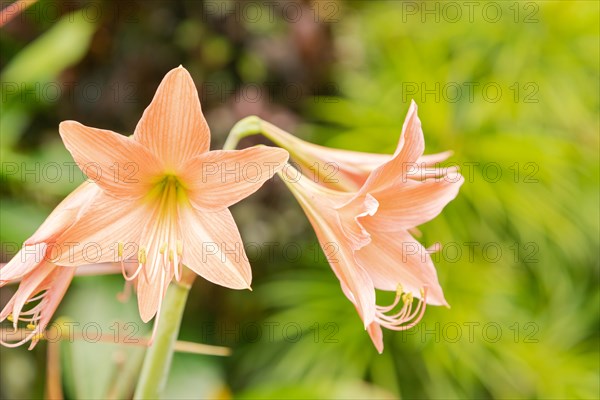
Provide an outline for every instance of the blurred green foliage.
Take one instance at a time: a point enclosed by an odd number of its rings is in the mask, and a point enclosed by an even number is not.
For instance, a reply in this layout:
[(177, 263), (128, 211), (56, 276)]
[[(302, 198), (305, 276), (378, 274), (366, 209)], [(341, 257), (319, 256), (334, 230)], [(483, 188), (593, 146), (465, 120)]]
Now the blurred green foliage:
[[(595, 2), (492, 2), (502, 17), (483, 13), (486, 3), (477, 3), (470, 18), (467, 5), (460, 2), (461, 19), (443, 3), (387, 1), (299, 3), (301, 18), (284, 17), (280, 3), (272, 14), (260, 1), (261, 18), (236, 2), (40, 2), (0, 30), (2, 89), (0, 129), (2, 169), (0, 237), (4, 262), (16, 252), (10, 245), (28, 237), (57, 203), (84, 178), (79, 173), (69, 180), (70, 157), (60, 142), (56, 126), (66, 118), (129, 135), (164, 73), (181, 63), (190, 70), (197, 84), (217, 149), (236, 119), (255, 113), (308, 140), (335, 147), (383, 153), (394, 150), (411, 97), (418, 103), (429, 153), (451, 149), (467, 180), (459, 195), (438, 218), (422, 227), (424, 245), (445, 244), (435, 263), (451, 309), (431, 307), (420, 325), (407, 332), (386, 332), (384, 355), (377, 355), (352, 305), (344, 297), (295, 201), (276, 181), (232, 209), (248, 248), (254, 272), (254, 292), (234, 292), (199, 281), (193, 289), (182, 326), (181, 339), (233, 347), (232, 357), (176, 355), (168, 390), (168, 397), (317, 398), (599, 398), (599, 127), (599, 4)], [(128, 349), (121, 345), (74, 342), (61, 345), (64, 393), (71, 399), (130, 395), (140, 359), (140, 348)], [(108, 330), (115, 321), (139, 322), (134, 304), (119, 305), (115, 300), (121, 281), (119, 277), (77, 278), (57, 315), (83, 323), (95, 320)], [(34, 349), (0, 349), (1, 396), (9, 398), (39, 397), (43, 393), (46, 343)], [(49, 179), (42, 170), (52, 162), (62, 170), (61, 180)], [(52, 4), (60, 16), (50, 21), (39, 16)], [(302, 249), (299, 256), (282, 250), (290, 242)], [(102, 7), (102, 15), (89, 14), (90, 4)], [(2, 304), (9, 299), (13, 288), (2, 289)], [(59, 97), (43, 89), (59, 86)], [(35, 172), (21, 176), (23, 166)]]

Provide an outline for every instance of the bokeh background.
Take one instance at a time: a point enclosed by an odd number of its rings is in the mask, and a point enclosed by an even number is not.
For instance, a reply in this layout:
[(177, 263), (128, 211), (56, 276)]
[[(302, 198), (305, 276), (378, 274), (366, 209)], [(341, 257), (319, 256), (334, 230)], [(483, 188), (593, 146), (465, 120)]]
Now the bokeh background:
[[(212, 148), (219, 149), (233, 123), (254, 113), (307, 140), (335, 147), (383, 153), (393, 153), (411, 97), (419, 104), (428, 153), (451, 149), (467, 180), (458, 196), (437, 219), (423, 226), (421, 241), (427, 246), (439, 241), (446, 246), (436, 259), (439, 277), (452, 309), (430, 307), (420, 325), (404, 333), (385, 332), (385, 353), (378, 355), (320, 251), (313, 232), (294, 199), (276, 178), (248, 200), (232, 207), (254, 269), (253, 292), (227, 290), (198, 279), (191, 293), (181, 329), (182, 340), (231, 347), (231, 357), (176, 353), (166, 398), (599, 398), (599, 389), (599, 3), (595, 1), (542, 2), (278, 1), (233, 2), (227, 1), (75, 1), (67, 2), (39, 1), (0, 29), (2, 93), (0, 124), (2, 171), (0, 222), (1, 261), (6, 262), (60, 200), (83, 180), (81, 173), (69, 174), (71, 158), (59, 139), (58, 122), (71, 118), (88, 125), (130, 134), (164, 74), (181, 63), (190, 71), (199, 89), (203, 108), (212, 131)], [(34, 350), (0, 348), (0, 398), (41, 398), (47, 385), (62, 385), (66, 398), (123, 398), (131, 395), (143, 356), (143, 348), (86, 341), (49, 346), (42, 341)], [(56, 316), (67, 318), (93, 337), (99, 326), (105, 335), (145, 335), (149, 328), (138, 320), (134, 298), (123, 305), (115, 297), (123, 288), (120, 276), (77, 277)], [(7, 285), (0, 294), (4, 305), (17, 287)], [(261, 138), (247, 138), (241, 146), (262, 142)]]

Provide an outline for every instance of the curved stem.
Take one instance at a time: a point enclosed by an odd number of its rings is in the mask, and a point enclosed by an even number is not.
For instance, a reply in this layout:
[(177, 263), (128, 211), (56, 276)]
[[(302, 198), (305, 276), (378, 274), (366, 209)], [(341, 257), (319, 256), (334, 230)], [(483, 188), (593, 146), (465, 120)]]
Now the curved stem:
[(249, 116), (239, 121), (234, 125), (229, 134), (224, 145), (223, 146), (223, 150), (234, 150), (237, 146), (240, 140), (245, 137), (257, 134), (263, 134), (261, 124), (262, 120), (256, 116)]
[(160, 313), (155, 341), (146, 353), (140, 377), (134, 395), (134, 399), (154, 399), (159, 398), (166, 385), (172, 359), (188, 294), (195, 276), (191, 271), (185, 269), (181, 282), (177, 284), (171, 284), (168, 289)]
[[(276, 126), (255, 116), (250, 116), (241, 120), (233, 126), (224, 145), (223, 150), (231, 150), (235, 149), (242, 138), (253, 135), (260, 134), (278, 146), (288, 151), (291, 158), (297, 161), (302, 173), (307, 174), (307, 171), (313, 171), (315, 180), (320, 180), (327, 181), (328, 177), (326, 176), (325, 171), (320, 168), (314, 168), (315, 163), (320, 161), (315, 157), (314, 152), (307, 151), (307, 149), (321, 147), (319, 146), (307, 143), (291, 134)], [(348, 192), (355, 191), (355, 187), (343, 180), (329, 182), (329, 186), (332, 186), (341, 191)]]
[(237, 122), (232, 128), (223, 147), (223, 150), (231, 150), (235, 149), (242, 138), (258, 134), (262, 135), (278, 146), (288, 151), (293, 157), (297, 158), (306, 163), (310, 161), (294, 150), (296, 146), (300, 148), (302, 141), (289, 133), (266, 121), (256, 116), (249, 116)]
[(235, 149), (242, 138), (253, 135), (261, 134), (278, 146), (285, 149), (296, 157), (300, 157), (300, 155), (294, 152), (294, 147), (302, 142), (301, 140), (272, 124), (256, 116), (249, 116), (239, 121), (234, 125), (229, 134), (223, 147), (223, 150), (231, 150)]

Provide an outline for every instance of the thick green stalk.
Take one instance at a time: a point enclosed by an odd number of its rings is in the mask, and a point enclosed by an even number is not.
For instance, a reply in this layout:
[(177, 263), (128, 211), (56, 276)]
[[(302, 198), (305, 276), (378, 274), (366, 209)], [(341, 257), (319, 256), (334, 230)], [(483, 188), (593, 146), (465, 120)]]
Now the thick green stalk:
[(134, 395), (134, 399), (157, 399), (165, 388), (178, 335), (183, 314), (189, 291), (195, 275), (184, 268), (184, 275), (181, 282), (171, 284), (167, 291), (161, 310), (154, 342), (147, 351), (142, 368), (141, 374)]

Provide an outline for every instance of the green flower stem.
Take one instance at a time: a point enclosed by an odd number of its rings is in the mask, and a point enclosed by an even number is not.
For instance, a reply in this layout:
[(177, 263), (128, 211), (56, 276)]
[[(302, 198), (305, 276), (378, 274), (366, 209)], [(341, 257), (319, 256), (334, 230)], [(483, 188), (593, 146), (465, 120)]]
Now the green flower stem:
[(188, 294), (195, 277), (194, 273), (185, 268), (181, 282), (169, 285), (161, 310), (154, 342), (147, 351), (142, 368), (141, 374), (134, 395), (134, 399), (157, 399), (163, 391), (166, 385), (175, 346), (178, 336), (181, 322)]
[[(147, 351), (142, 368), (141, 374), (134, 395), (134, 399), (155, 399), (159, 398), (166, 385), (171, 363), (177, 340), (184, 310), (190, 288), (196, 275), (184, 267), (184, 273), (180, 283), (169, 285), (161, 310), (154, 342)], [(250, 116), (239, 121), (232, 129), (224, 145), (223, 150), (234, 150), (242, 138), (261, 133), (282, 147), (286, 147), (284, 143), (278, 143), (277, 137), (273, 137), (267, 133), (271, 125), (254, 116)]]
[(237, 122), (231, 130), (223, 146), (223, 150), (234, 150), (237, 146), (240, 140), (245, 137), (257, 134), (261, 134), (263, 133), (261, 124), (262, 120), (256, 116), (249, 116)]
[(301, 154), (294, 152), (295, 147), (303, 142), (289, 133), (268, 122), (263, 120), (256, 116), (249, 116), (239, 121), (233, 126), (223, 147), (223, 150), (232, 150), (236, 148), (240, 140), (245, 137), (260, 134), (268, 139), (278, 146), (285, 149), (296, 158), (306, 162), (311, 161), (303, 159)]
[[(253, 135), (260, 134), (267, 138), (276, 145), (288, 151), (291, 158), (300, 164), (302, 170), (313, 170), (317, 177), (324, 180), (329, 178), (324, 175), (325, 172), (319, 168), (313, 169), (315, 161), (310, 154), (296, 150), (301, 148), (307, 144), (291, 134), (268, 122), (263, 120), (256, 116), (249, 116), (237, 122), (231, 130), (222, 150), (234, 150), (242, 138)], [(354, 190), (353, 186), (348, 186), (342, 179), (336, 182), (330, 181), (329, 184), (334, 186), (341, 191), (350, 192)], [(300, 172), (306, 173), (305, 171)]]

